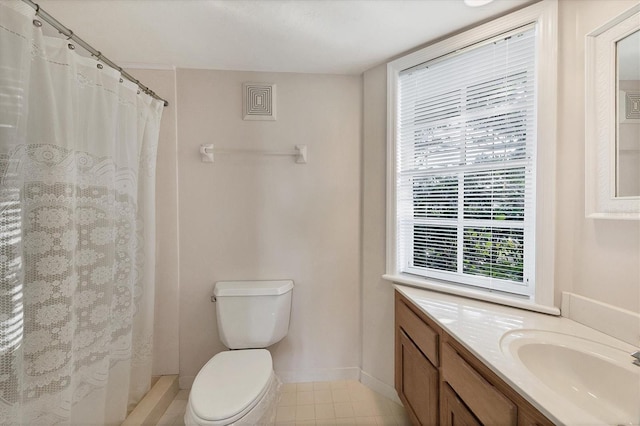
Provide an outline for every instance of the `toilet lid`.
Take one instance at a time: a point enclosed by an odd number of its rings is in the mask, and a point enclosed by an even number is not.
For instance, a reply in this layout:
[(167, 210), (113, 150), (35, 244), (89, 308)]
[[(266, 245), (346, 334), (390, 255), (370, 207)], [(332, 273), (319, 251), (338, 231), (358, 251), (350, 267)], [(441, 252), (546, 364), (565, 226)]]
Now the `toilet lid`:
[(190, 404), (195, 414), (203, 420), (218, 421), (233, 417), (249, 407), (255, 404), (268, 385), (272, 372), (272, 359), (270, 353), (264, 349), (228, 351), (219, 353), (209, 360), (196, 376), (190, 395)]

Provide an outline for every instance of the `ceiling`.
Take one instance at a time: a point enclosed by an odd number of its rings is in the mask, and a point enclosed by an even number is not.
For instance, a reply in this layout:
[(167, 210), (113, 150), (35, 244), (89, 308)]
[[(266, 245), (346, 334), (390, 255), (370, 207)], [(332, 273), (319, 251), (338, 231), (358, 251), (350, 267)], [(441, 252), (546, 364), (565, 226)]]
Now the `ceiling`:
[(399, 54), (430, 41), (527, 4), (531, 0), (497, 0), (485, 6), (473, 8), (467, 6), (460, 0), (157, 0), (35, 0), (45, 10), (110, 59), (123, 66), (168, 67), (258, 71), (345, 74), (358, 74)]

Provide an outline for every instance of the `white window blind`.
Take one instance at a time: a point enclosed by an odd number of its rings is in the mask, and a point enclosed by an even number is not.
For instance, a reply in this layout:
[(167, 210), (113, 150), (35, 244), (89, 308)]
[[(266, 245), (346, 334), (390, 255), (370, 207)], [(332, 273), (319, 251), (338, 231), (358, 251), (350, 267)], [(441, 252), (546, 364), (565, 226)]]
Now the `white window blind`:
[(399, 272), (529, 297), (533, 292), (535, 264), (534, 260), (536, 115), (536, 38), (534, 26), (530, 26), (404, 71), (399, 74), (396, 127), (396, 169), (397, 259)]

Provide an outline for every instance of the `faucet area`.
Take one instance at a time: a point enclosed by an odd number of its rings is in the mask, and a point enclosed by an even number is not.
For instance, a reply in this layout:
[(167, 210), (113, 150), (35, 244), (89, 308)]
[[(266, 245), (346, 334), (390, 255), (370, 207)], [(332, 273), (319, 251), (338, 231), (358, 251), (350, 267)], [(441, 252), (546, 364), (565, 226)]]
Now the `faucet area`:
[(370, 425), (640, 426), (640, 2), (636, 0), (157, 0), (0, 0), (0, 425), (176, 425)]

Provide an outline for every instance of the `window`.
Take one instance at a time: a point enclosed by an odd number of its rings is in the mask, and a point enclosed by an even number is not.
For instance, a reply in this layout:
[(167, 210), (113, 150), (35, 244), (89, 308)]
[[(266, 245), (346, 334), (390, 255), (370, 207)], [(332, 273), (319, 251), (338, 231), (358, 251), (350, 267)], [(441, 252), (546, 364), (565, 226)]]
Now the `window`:
[(548, 21), (555, 22), (555, 5), (543, 2), (392, 62), (388, 66), (389, 94), (388, 271), (385, 277), (393, 280), (472, 296), (547, 311), (553, 303), (553, 274), (541, 268), (553, 266), (553, 257), (540, 250), (541, 244), (549, 244), (553, 254), (553, 196), (555, 133), (555, 80), (555, 46)]

